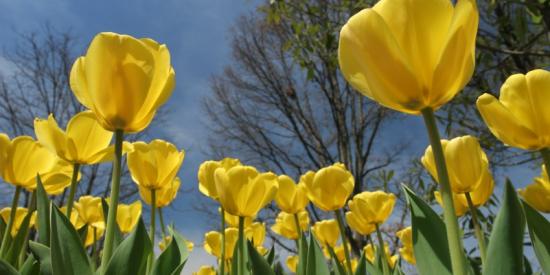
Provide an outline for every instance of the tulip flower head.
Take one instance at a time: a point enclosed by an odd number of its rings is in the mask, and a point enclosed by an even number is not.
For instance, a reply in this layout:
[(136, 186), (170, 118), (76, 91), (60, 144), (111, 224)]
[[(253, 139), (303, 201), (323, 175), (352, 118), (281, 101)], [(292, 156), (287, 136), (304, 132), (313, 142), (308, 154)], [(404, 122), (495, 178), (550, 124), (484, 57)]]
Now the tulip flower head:
[[(374, 247), (370, 244), (369, 244), (364, 247), (363, 251), (367, 260), (373, 264), (376, 258), (376, 254), (378, 247), (379, 246), (374, 246)], [(392, 256), (390, 252), (389, 246), (385, 243), (384, 245), (384, 249), (385, 257), (391, 269), (392, 268), (393, 269), (399, 257), (398, 255), (394, 255)]]
[[(10, 234), (13, 237), (15, 237), (19, 231), (21, 227), (26, 216), (28, 215), (29, 211), (27, 208), (21, 207), (17, 207), (15, 211), (15, 215), (12, 226)], [(7, 224), (11, 213), (11, 207), (7, 207), (0, 210), (0, 215), (3, 220), (5, 224)], [(29, 228), (35, 225), (36, 221), (36, 212), (33, 212), (29, 221)]]
[(217, 168), (222, 168), (227, 170), (236, 166), (241, 165), (240, 160), (231, 158), (225, 158), (220, 161), (206, 161), (202, 163), (199, 167), (198, 173), (199, 191), (205, 195), (212, 198), (212, 199), (217, 200), (219, 196), (216, 188), (214, 174)]
[(307, 195), (311, 202), (324, 211), (333, 211), (342, 208), (345, 204), (348, 198), (353, 191), (354, 185), (354, 176), (348, 171), (344, 165), (340, 163), (337, 163), (333, 165), (323, 168), (316, 172), (310, 171), (300, 177), (300, 183), (306, 185)]
[(122, 233), (128, 233), (132, 231), (137, 224), (141, 216), (142, 209), (142, 205), (140, 201), (136, 201), (133, 203), (128, 205), (124, 204), (118, 204), (117, 218), (117, 222)]
[(114, 147), (110, 145), (113, 133), (102, 128), (93, 112), (89, 111), (85, 111), (77, 114), (68, 122), (66, 131), (63, 131), (58, 125), (52, 114), (50, 114), (47, 120), (39, 119), (35, 119), (34, 124), (35, 131), (37, 138), (41, 144), (62, 159), (70, 163), (87, 164), (93, 164), (105, 161), (109, 161), (113, 159), (114, 151)]
[(402, 258), (413, 265), (416, 264), (415, 255), (414, 257), (413, 248), (412, 227), (410, 226), (401, 230), (396, 233), (397, 237), (399, 238), (402, 244), (402, 248), (399, 249), (399, 252)]
[[(294, 214), (290, 214), (285, 212), (280, 212), (277, 216), (274, 225), (271, 227), (272, 231), (288, 239), (294, 240), (298, 239), (299, 235), (296, 225)], [(307, 230), (309, 223), (309, 216), (307, 211), (303, 210), (297, 214), (301, 230), (303, 231)]]
[(316, 222), (312, 227), (311, 231), (320, 244), (324, 247), (328, 246), (333, 248), (336, 247), (337, 241), (340, 236), (340, 232), (338, 224), (336, 220), (331, 219), (329, 220), (324, 220)]
[(519, 191), (520, 196), (531, 206), (539, 211), (546, 213), (550, 213), (550, 182), (547, 175), (545, 166), (543, 164), (542, 168), (541, 177), (535, 178), (533, 183), (520, 190)]
[(172, 184), (184, 160), (184, 150), (180, 151), (172, 144), (162, 140), (156, 139), (147, 144), (143, 142), (137, 142), (133, 143), (133, 151), (128, 153), (128, 167), (131, 173), (132, 178), (139, 187), (146, 188), (152, 190), (158, 190), (166, 187)]
[[(239, 216), (232, 215), (226, 212), (225, 212), (224, 216), (225, 218), (226, 226), (229, 227), (233, 227), (238, 228), (239, 224)], [(252, 223), (256, 217), (254, 216), (250, 217), (244, 217), (244, 228), (249, 227)], [(219, 208), (219, 212), (221, 213), (221, 208)]]
[(359, 92), (384, 106), (404, 113), (417, 114), (423, 109), (428, 108), (437, 109), (450, 100), (466, 85), (474, 72), (476, 35), (478, 26), (478, 13), (475, 0), (461, 0), (453, 7), (451, 1), (433, 0), (419, 1), (399, 0), (381, 0), (371, 8), (365, 9), (352, 16), (342, 28), (339, 42), (338, 57), (341, 70), (347, 81)]
[[(220, 232), (215, 231), (211, 231), (206, 233), (204, 239), (204, 248), (206, 252), (218, 258), (220, 258), (222, 254), (221, 251), (222, 236), (221, 236)], [(238, 239), (238, 229), (234, 228), (225, 228), (225, 259), (223, 260), (228, 260), (232, 258), (234, 249)]]
[(75, 202), (74, 207), (78, 212), (77, 219), (73, 222), (73, 216), (71, 213), (71, 221), (77, 229), (83, 226), (88, 226), (87, 234), (85, 242), (85, 246), (89, 246), (101, 238), (105, 230), (105, 223), (102, 205), (101, 198), (97, 197), (87, 196), (81, 196), (78, 201)]
[(147, 127), (152, 120), (158, 108), (165, 103), (170, 96), (175, 85), (175, 74), (170, 62), (170, 54), (166, 46), (148, 38), (137, 39), (131, 36), (107, 32), (103, 32), (95, 36), (88, 49), (85, 56), (79, 57), (73, 65), (70, 75), (70, 86), (79, 102), (94, 113), (103, 128), (110, 131), (121, 130), (125, 132), (138, 132)]
[[(164, 186), (162, 188), (155, 191), (156, 207), (161, 208), (168, 206), (176, 197), (178, 193), (180, 186), (181, 182), (179, 177), (175, 177), (172, 183)], [(139, 186), (138, 188), (139, 190), (140, 196), (144, 201), (146, 203), (150, 205), (152, 204), (152, 197), (151, 190), (147, 188)]]
[[(441, 140), (441, 144), (444, 152), (451, 188), (453, 192), (459, 194), (473, 191), (481, 184), (485, 184), (492, 180), (492, 176), (490, 175), (487, 157), (481, 148), (477, 139), (472, 136), (463, 136), (448, 140)], [(437, 181), (438, 179), (437, 172), (431, 146), (428, 146), (421, 161), (424, 166)]]
[(482, 95), (478, 98), (476, 103), (480, 114), (492, 133), (505, 144), (511, 146), (527, 150), (537, 150), (550, 147), (550, 113), (547, 109), (547, 102), (550, 97), (550, 72), (545, 70), (537, 69), (524, 74), (515, 74), (509, 77), (501, 87), (499, 99), (487, 93)]
[(286, 264), (288, 268), (292, 273), (296, 273), (297, 268), (299, 259), (299, 256), (297, 255), (290, 255), (292, 256), (288, 256), (286, 260)]
[(372, 226), (384, 223), (390, 216), (394, 207), (396, 198), (394, 194), (381, 191), (376, 191), (372, 192), (366, 191), (354, 196), (352, 200), (350, 200), (348, 204), (350, 211), (346, 215), (348, 222), (351, 221), (350, 226), (355, 226), (358, 232), (372, 232)]
[(305, 186), (302, 181), (298, 184), (295, 183), (293, 179), (286, 175), (282, 175), (277, 178), (279, 187), (275, 200), (278, 206), (282, 211), (293, 214), (302, 211), (306, 207), (309, 202), (307, 195), (307, 191)]
[(215, 268), (211, 266), (201, 266), (197, 272), (193, 272), (193, 275), (215, 275), (217, 274)]
[(215, 179), (216, 189), (219, 195), (219, 201), (224, 210), (229, 214), (241, 217), (251, 217), (256, 216), (260, 209), (273, 200), (278, 190), (277, 178), (272, 172), (260, 173), (253, 167), (249, 166), (236, 166), (227, 170), (220, 168), (215, 170)]

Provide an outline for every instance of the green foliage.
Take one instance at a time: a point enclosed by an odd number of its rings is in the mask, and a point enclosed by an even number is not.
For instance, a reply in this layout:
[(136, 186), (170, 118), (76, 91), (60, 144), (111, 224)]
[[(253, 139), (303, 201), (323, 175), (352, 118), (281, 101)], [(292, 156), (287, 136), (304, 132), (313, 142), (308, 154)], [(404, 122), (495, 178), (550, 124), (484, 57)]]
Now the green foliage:
[(542, 269), (546, 274), (550, 274), (550, 223), (539, 213), (528, 204), (522, 200), (522, 204), (528, 227), (530, 237), (532, 244), (539, 263)]
[(134, 231), (124, 240), (120, 244), (115, 250), (113, 256), (107, 266), (105, 273), (105, 275), (140, 275), (146, 273), (146, 267), (147, 257), (153, 248), (142, 220), (140, 220)]

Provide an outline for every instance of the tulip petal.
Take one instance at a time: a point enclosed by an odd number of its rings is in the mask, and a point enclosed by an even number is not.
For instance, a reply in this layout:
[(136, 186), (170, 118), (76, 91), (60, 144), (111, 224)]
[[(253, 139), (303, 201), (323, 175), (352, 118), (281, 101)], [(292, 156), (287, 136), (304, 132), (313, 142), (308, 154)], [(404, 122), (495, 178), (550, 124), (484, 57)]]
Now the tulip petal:
[(451, 1), (447, 0), (388, 0), (384, 1), (379, 1), (373, 8), (383, 19), (409, 61), (411, 66), (419, 77), (421, 82), (424, 87), (431, 87), (431, 78), (434, 70), (438, 62), (440, 54), (445, 43), (453, 12)]
[(528, 128), (522, 124), (523, 122), (503, 104), (493, 96), (489, 94), (482, 94), (477, 100), (476, 104), (480, 113), (488, 127), (495, 136), (506, 144), (511, 146), (518, 147), (523, 149), (532, 150), (540, 149), (540, 144), (536, 135)]
[(85, 71), (85, 57), (82, 56), (77, 59), (73, 65), (70, 74), (70, 86), (72, 90), (78, 101), (88, 109), (93, 109), (92, 101), (89, 94), (87, 81)]
[(0, 175), (4, 174), (4, 170), (7, 165), (7, 157), (9, 149), (11, 143), (8, 135), (1, 133), (0, 134)]
[(404, 52), (399, 46), (391, 31), (382, 18), (377, 12), (371, 9), (365, 9), (352, 17), (342, 29), (340, 34), (339, 55), (339, 62), (343, 74), (353, 87), (365, 95), (385, 106), (396, 110), (408, 113), (416, 113), (424, 107), (424, 102), (419, 101), (422, 97), (422, 87), (416, 78)]
[(78, 113), (68, 122), (66, 134), (70, 138), (77, 149), (79, 162), (87, 164), (93, 164), (96, 162), (91, 162), (90, 160), (93, 156), (109, 147), (113, 134), (113, 133), (102, 128), (102, 127), (97, 120), (95, 115), (90, 111), (86, 111)]
[(34, 121), (34, 127), (37, 138), (42, 145), (52, 152), (54, 152), (60, 157), (68, 161), (73, 161), (77, 157), (76, 155), (75, 148), (69, 148), (69, 141), (66, 135), (63, 131), (58, 125), (52, 114), (50, 114), (47, 120), (40, 119), (36, 118)]

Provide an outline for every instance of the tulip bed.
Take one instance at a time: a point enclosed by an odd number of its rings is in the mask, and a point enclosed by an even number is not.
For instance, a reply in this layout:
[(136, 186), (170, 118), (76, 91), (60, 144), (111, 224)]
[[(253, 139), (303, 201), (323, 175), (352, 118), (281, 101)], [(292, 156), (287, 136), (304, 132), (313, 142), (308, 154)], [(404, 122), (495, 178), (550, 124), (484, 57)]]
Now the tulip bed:
[[(490, 131), (505, 144), (522, 149), (540, 152), (543, 162), (541, 177), (518, 193), (510, 181), (505, 183), (500, 209), (490, 229), (478, 217), (480, 208), (488, 201), (495, 187), (488, 160), (475, 136), (462, 136), (447, 140), (440, 138), (434, 112), (451, 99), (467, 84), (473, 73), (478, 12), (475, 0), (459, 0), (454, 6), (450, 1), (426, 0), (417, 4), (436, 5), (425, 9), (413, 8), (399, 0), (382, 0), (373, 7), (358, 12), (341, 28), (339, 48), (339, 64), (344, 77), (358, 92), (388, 108), (423, 117), (430, 143), (420, 161), (440, 187), (434, 195), (443, 209), (441, 216), (408, 187), (403, 185), (411, 215), (411, 225), (398, 231), (399, 253), (393, 256), (381, 233), (381, 226), (392, 216), (396, 195), (379, 190), (365, 191), (352, 196), (356, 180), (345, 165), (337, 163), (303, 174), (297, 181), (286, 175), (262, 172), (233, 158), (203, 162), (198, 171), (199, 191), (219, 204), (220, 230), (205, 233), (203, 248), (217, 259), (216, 266), (203, 266), (194, 274), (285, 274), (289, 271), (300, 275), (325, 274), (403, 274), (405, 261), (420, 274), (530, 274), (523, 251), (526, 228), (541, 270), (550, 275), (550, 222), (539, 212), (550, 212), (550, 182), (547, 168), (550, 164), (549, 112), (550, 72), (543, 69), (510, 76), (503, 85), (498, 99), (487, 93), (478, 98), (477, 106)], [(70, 74), (70, 85), (77, 99), (87, 110), (75, 115), (63, 131), (51, 115), (46, 119), (36, 118), (34, 125), (36, 137), (24, 136), (12, 138), (0, 133), (0, 172), (3, 180), (15, 187), (11, 206), (0, 210), (0, 274), (180, 274), (194, 245), (165, 222), (162, 209), (175, 200), (181, 180), (176, 176), (184, 159), (184, 152), (165, 140), (125, 143), (123, 135), (141, 131), (150, 124), (158, 108), (167, 101), (175, 85), (175, 76), (167, 47), (152, 40), (111, 33), (100, 33), (93, 39), (85, 55), (76, 60)], [(82, 166), (111, 161), (113, 168), (110, 197), (75, 196)], [(273, 201), (280, 211), (270, 229), (295, 245), (296, 254), (283, 259), (285, 253), (264, 247), (266, 224), (255, 220), (260, 211)], [(124, 154), (133, 180), (137, 185), (141, 200), (151, 207), (149, 231), (141, 218), (142, 201), (126, 205), (119, 202), (120, 181)], [(457, 217), (470, 214), (481, 264), (473, 263), (466, 255)], [(368, 244), (353, 255), (350, 240), (355, 235), (367, 236)], [(332, 218), (311, 223), (307, 207), (316, 207)], [(67, 205), (57, 205), (50, 199), (61, 193), (69, 187)], [(32, 193), (28, 208), (17, 206), (23, 189)], [(157, 240), (161, 252), (155, 255)]]

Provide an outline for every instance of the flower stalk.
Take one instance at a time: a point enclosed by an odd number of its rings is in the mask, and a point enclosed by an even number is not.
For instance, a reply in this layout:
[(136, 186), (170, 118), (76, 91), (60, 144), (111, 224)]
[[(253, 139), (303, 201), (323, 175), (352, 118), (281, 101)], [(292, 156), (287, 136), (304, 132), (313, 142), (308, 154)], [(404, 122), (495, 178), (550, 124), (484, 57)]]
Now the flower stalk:
[(22, 188), (23, 187), (17, 186), (13, 197), (10, 214), (7, 226), (4, 232), (5, 232), (2, 241), (0, 248), (0, 258), (4, 258), (6, 251), (7, 253), (8, 246), (7, 244), (14, 221), (16, 212), (17, 206)]
[(73, 171), (70, 188), (68, 200), (67, 205), (67, 212), (66, 214), (70, 219), (72, 210), (74, 203), (74, 199), (76, 191), (78, 175), (80, 167), (80, 164), (74, 162), (73, 167)]
[(158, 207), (158, 212), (159, 218), (161, 229), (163, 240), (167, 235), (166, 228), (163, 215), (162, 207)]
[(221, 275), (225, 275), (225, 211), (223, 207), (221, 207), (221, 232), (220, 230), (221, 236), (221, 250), (220, 269), (220, 273)]
[(439, 185), (443, 203), (444, 216), (444, 220), (450, 252), (452, 268), (453, 274), (460, 275), (466, 275), (466, 260), (463, 251), (462, 243), (460, 235), (458, 223), (455, 211), (449, 179), (444, 155), (436, 122), (433, 109), (428, 107), (422, 110), (422, 113), (429, 137), (433, 153), (438, 174)]
[(239, 226), (238, 231), (239, 237), (238, 239), (239, 245), (238, 253), (239, 252), (238, 258), (239, 256), (238, 263), (237, 267), (238, 269), (237, 274), (241, 275), (245, 274), (245, 269), (244, 271), (245, 265), (245, 261), (244, 256), (245, 247), (244, 226), (244, 221), (245, 217), (239, 216)]
[(390, 273), (388, 263), (388, 259), (386, 259), (385, 248), (385, 246), (380, 229), (378, 224), (375, 224), (376, 230), (377, 239), (379, 244), (379, 248), (378, 253), (380, 255), (382, 264), (383, 272), (384, 275), (389, 275)]
[(114, 235), (116, 227), (116, 221), (117, 211), (119, 199), (119, 195), (121, 171), (122, 152), (123, 136), (123, 130), (115, 130), (115, 158), (113, 162), (112, 180), (111, 185), (110, 205), (108, 213), (106, 231), (104, 244), (103, 255), (101, 263), (101, 268), (102, 273), (106, 271), (107, 264), (112, 256), (114, 239)]
[(156, 210), (157, 212), (156, 205), (156, 190), (152, 188), (151, 193), (151, 210), (150, 231), (150, 235), (151, 243), (153, 248), (148, 258), (148, 269), (150, 272), (153, 265), (154, 257), (154, 254), (155, 239), (156, 223)]
[(465, 195), (465, 196), (470, 210), (476, 238), (477, 238), (480, 251), (480, 255), (482, 263), (483, 265), (486, 261), (486, 246), (485, 237), (483, 232), (481, 229), (478, 217), (477, 216), (477, 212), (476, 208), (473, 203), (471, 196), (469, 192), (463, 194)]
[(343, 218), (342, 217), (340, 210), (336, 210), (334, 211), (339, 226), (342, 244), (342, 245), (344, 249), (344, 253), (346, 261), (346, 266), (348, 274), (353, 274), (353, 270), (351, 265), (349, 249), (347, 244), (345, 231)]

